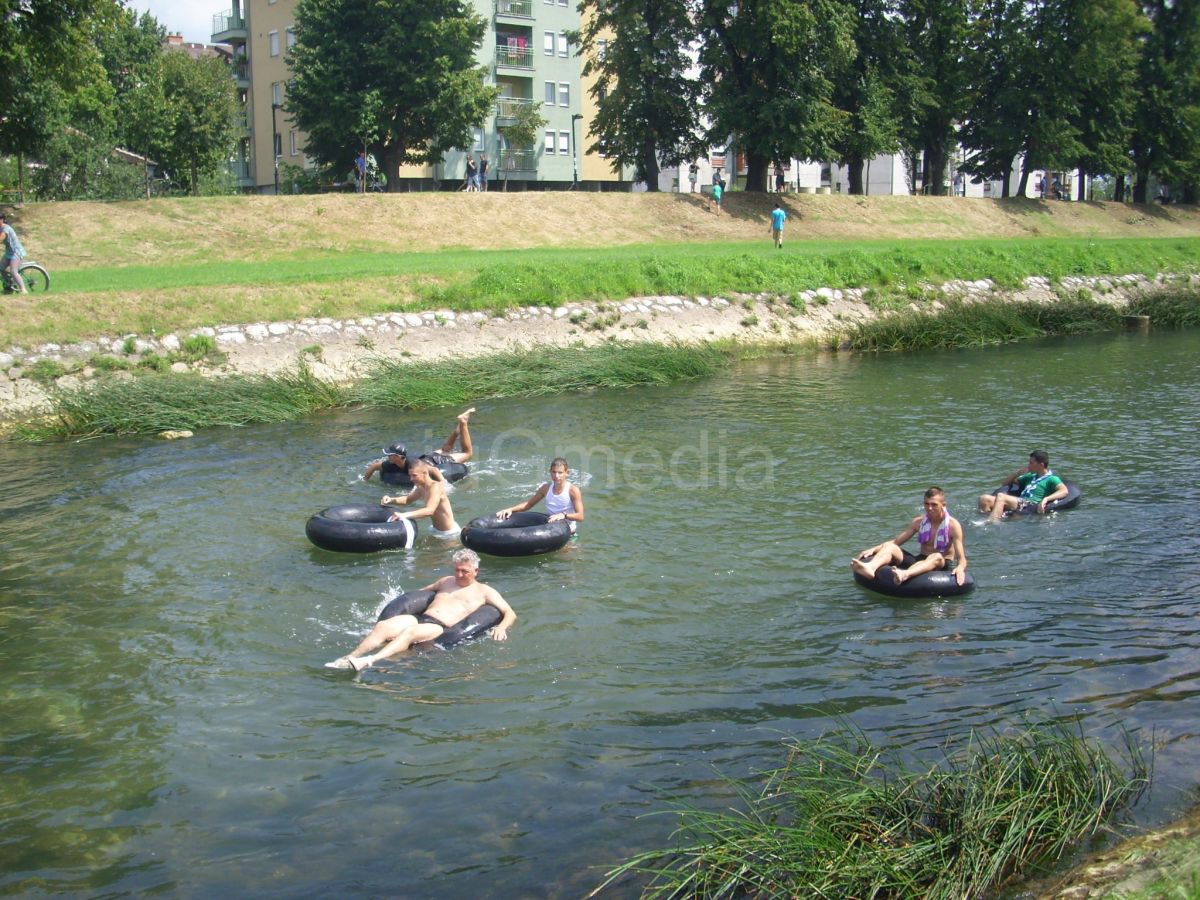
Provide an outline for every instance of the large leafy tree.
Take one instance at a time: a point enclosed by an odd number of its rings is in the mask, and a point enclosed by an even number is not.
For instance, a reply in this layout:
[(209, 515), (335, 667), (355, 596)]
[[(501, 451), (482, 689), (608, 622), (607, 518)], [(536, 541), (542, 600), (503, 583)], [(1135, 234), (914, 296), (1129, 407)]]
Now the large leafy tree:
[(181, 50), (167, 50), (162, 56), (162, 87), (170, 133), (168, 138), (151, 153), (193, 194), (199, 193), (202, 180), (216, 175), (227, 163), (236, 145), (237, 134), (234, 123), (238, 108), (234, 86), (226, 63), (218, 57), (194, 58)]
[(450, 149), (469, 145), (472, 127), (481, 124), (492, 108), (498, 91), (484, 83), (485, 72), (476, 64), (475, 53), (484, 36), (486, 24), (464, 0), (299, 0), (296, 10), (296, 42), (288, 58), (294, 76), (287, 91), (286, 108), (301, 129), (308, 133), (307, 153), (330, 165), (353, 159), (365, 135), (370, 152), (383, 162), (389, 190), (397, 190), (400, 165), (408, 163), (436, 163)]
[(1195, 185), (1200, 182), (1200, 64), (1200, 4), (1195, 0), (1143, 0), (1143, 9), (1153, 28), (1145, 42), (1139, 67), (1140, 97), (1136, 107), (1132, 153), (1136, 176), (1133, 199), (1137, 202), (1146, 202), (1150, 175), (1154, 173), (1167, 180), (1177, 180), (1195, 192)]
[(695, 38), (695, 28), (688, 0), (581, 0), (585, 23), (578, 37), (585, 60), (583, 75), (597, 75), (591, 91), (597, 102), (597, 114), (589, 133), (597, 139), (590, 150), (605, 153), (614, 169), (632, 165), (636, 180), (645, 182), (649, 191), (658, 191), (659, 166), (673, 166), (692, 159), (704, 151), (699, 120), (699, 82), (688, 73), (692, 61), (685, 50)]
[(834, 85), (833, 102), (848, 116), (846, 126), (832, 144), (839, 160), (848, 168), (849, 194), (863, 194), (863, 162), (881, 154), (899, 151), (904, 108), (911, 106), (917, 91), (910, 54), (904, 41), (901, 26), (893, 0), (851, 0), (857, 52), (852, 62), (842, 70)]
[(139, 14), (123, 6), (113, 4), (97, 21), (94, 40), (109, 81), (115, 91), (116, 141), (119, 146), (144, 154), (162, 147), (169, 139), (172, 125), (163, 90), (163, 44), (165, 30), (150, 13)]
[(747, 162), (747, 191), (764, 191), (770, 162), (789, 158), (826, 159), (836, 156), (835, 146), (847, 124), (847, 116), (833, 102), (834, 82), (855, 56), (853, 11), (839, 0), (703, 0), (700, 21), (702, 78), (711, 137), (718, 141), (731, 135), (736, 149), (745, 153)]
[(901, 0), (900, 11), (903, 24), (903, 42), (910, 52), (913, 65), (913, 80), (905, 83), (906, 89), (901, 95), (911, 112), (903, 133), (904, 142), (911, 157), (922, 159), (921, 179), (927, 193), (942, 194), (945, 190), (943, 175), (947, 168), (952, 150), (957, 141), (957, 126), (965, 117), (970, 97), (969, 93), (972, 59), (969, 53), (970, 22), (968, 0)]

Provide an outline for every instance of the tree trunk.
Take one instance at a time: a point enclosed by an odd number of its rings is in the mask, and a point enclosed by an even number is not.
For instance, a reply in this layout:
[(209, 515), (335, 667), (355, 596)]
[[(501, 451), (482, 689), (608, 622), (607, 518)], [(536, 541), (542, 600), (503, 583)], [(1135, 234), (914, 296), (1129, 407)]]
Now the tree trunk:
[(1017, 190), (1017, 196), (1023, 198), (1027, 196), (1027, 191), (1030, 172), (1030, 168), (1027, 155), (1022, 162), (1021, 170)]
[(1133, 189), (1133, 202), (1143, 204), (1147, 202), (1149, 175), (1148, 169), (1138, 169), (1136, 173), (1135, 181)]
[(1007, 174), (1002, 180), (1002, 193), (1001, 195), (1002, 199), (1006, 199), (1010, 197), (1010, 178)]
[(1198, 194), (1196, 183), (1187, 183), (1182, 188), (1182, 193), (1180, 198), (1180, 202), (1191, 205), (1196, 205)]
[(1114, 200), (1117, 202), (1124, 202), (1126, 190), (1126, 176), (1122, 174), (1116, 177), (1114, 188)]
[(860, 157), (851, 157), (844, 161), (848, 171), (848, 192), (852, 195), (864, 195), (863, 172), (864, 160)]
[[(745, 186), (746, 192), (765, 192), (768, 169), (768, 160), (765, 155), (756, 153), (747, 153), (747, 176)], [(734, 177), (736, 183), (736, 171)]]
[(401, 155), (398, 148), (392, 146), (376, 147), (375, 152), (377, 160), (382, 159), (382, 163), (387, 179), (386, 189), (388, 193), (399, 193), (399, 170), (401, 163)]
[(1081, 168), (1079, 175), (1077, 195), (1077, 200), (1082, 203), (1088, 199), (1086, 195), (1087, 189), (1088, 178), (1087, 174)]
[(925, 158), (924, 193), (936, 196), (943, 196), (947, 193), (944, 181), (948, 157), (948, 151), (945, 144), (930, 141), (925, 148)]
[(659, 175), (660, 171), (655, 144), (652, 138), (648, 138), (643, 142), (640, 152), (640, 162), (648, 192), (660, 192)]

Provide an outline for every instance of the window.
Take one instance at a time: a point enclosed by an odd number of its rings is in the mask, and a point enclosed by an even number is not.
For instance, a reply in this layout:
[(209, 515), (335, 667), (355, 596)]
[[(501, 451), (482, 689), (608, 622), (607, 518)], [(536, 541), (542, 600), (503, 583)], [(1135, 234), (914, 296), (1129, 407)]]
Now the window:
[(271, 57), (277, 57), (280, 51), (279, 36), (278, 31), (271, 31), (269, 34), (269, 51)]
[(567, 7), (568, 5), (568, 0), (558, 0), (558, 5), (563, 7)]
[(284, 88), (284, 82), (276, 82), (272, 84), (272, 104), (276, 106), (283, 106)]
[(274, 150), (275, 158), (278, 159), (282, 157), (282, 135), (277, 132), (274, 136)]
[(560, 32), (557, 37), (558, 47), (558, 55), (561, 57), (567, 57), (569, 54), (569, 49), (567, 36), (565, 32)]
[(545, 131), (545, 155), (555, 155), (556, 137), (556, 131)]
[(477, 151), (481, 151), (484, 149), (483, 138), (483, 131), (479, 128), (472, 128), (473, 136), (473, 150)]
[(605, 60), (608, 47), (608, 40), (598, 40), (596, 44), (597, 50), (597, 58), (601, 61)]
[(560, 155), (570, 155), (570, 132), (566, 131), (560, 131), (558, 137), (558, 151)]
[(289, 133), (289, 148), (291, 156), (296, 156), (298, 153), (298, 132), (292, 129)]
[(559, 105), (562, 107), (569, 107), (570, 103), (570, 83), (559, 83), (558, 88), (558, 95)]
[(723, 169), (726, 162), (726, 157), (724, 148), (714, 148), (710, 154), (709, 163), (712, 168)]
[(555, 33), (548, 31), (544, 33), (544, 54), (548, 56), (553, 56), (555, 51)]
[(290, 49), (294, 47), (296, 42), (296, 37), (294, 29), (290, 26), (286, 29), (285, 36), (286, 49)]
[(545, 84), (545, 98), (544, 103), (551, 106), (555, 105), (556, 101), (557, 87), (556, 83), (552, 81), (547, 81)]

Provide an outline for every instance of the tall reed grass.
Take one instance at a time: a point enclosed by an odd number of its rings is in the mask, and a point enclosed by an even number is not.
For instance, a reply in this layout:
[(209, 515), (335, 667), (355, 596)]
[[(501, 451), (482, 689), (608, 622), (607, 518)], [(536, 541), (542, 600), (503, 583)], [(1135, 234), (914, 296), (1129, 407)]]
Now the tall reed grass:
[(793, 743), (783, 766), (768, 773), (758, 791), (737, 784), (741, 809), (711, 812), (694, 806), (682, 807), (674, 848), (646, 852), (613, 869), (592, 896), (617, 885), (628, 895), (631, 881), (640, 882), (642, 896), (655, 898), (816, 897), (843, 898), (921, 898), (949, 900), (984, 896), (1027, 868), (1057, 859), (1133, 801), (1149, 786), (1150, 766), (1129, 736), (1116, 756), (1089, 740), (1069, 722), (1025, 725), (1017, 734), (977, 733), (939, 765), (913, 773), (871, 745), (861, 733), (844, 730), (809, 743)]

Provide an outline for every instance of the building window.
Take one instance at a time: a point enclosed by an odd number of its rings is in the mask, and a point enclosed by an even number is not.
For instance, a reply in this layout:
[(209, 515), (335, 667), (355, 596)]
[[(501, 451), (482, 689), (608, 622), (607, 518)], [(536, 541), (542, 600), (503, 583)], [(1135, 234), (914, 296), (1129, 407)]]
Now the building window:
[(294, 47), (296, 42), (296, 37), (294, 29), (290, 26), (286, 29), (285, 36), (286, 49), (290, 49)]
[(555, 33), (548, 31), (544, 33), (544, 54), (548, 56), (553, 56), (555, 51)]
[(284, 88), (284, 82), (276, 82), (272, 84), (272, 104), (276, 106), (283, 106)]
[(712, 151), (709, 158), (709, 163), (712, 168), (719, 169), (723, 169), (726, 163), (725, 148), (719, 148)]
[(555, 82), (551, 81), (547, 81), (545, 84), (545, 98), (544, 103), (551, 106), (555, 105), (556, 101), (557, 86)]
[(558, 99), (560, 107), (569, 107), (570, 103), (570, 87), (569, 83), (559, 83), (558, 88)]
[(596, 44), (597, 50), (597, 58), (601, 61), (605, 60), (607, 54), (608, 44), (608, 40), (598, 40)]
[(298, 155), (298, 132), (292, 129), (289, 133), (289, 145), (290, 155), (294, 156)]
[(556, 131), (545, 131), (545, 155), (555, 155), (556, 137)]
[(557, 37), (558, 45), (558, 55), (561, 57), (567, 57), (569, 54), (569, 48), (567, 36), (565, 32), (560, 32)]
[(280, 50), (278, 31), (271, 31), (269, 34), (269, 51), (271, 57), (278, 57)]
[(478, 128), (473, 128), (473, 150), (478, 151), (482, 151), (484, 148), (484, 138), (482, 129)]
[(282, 135), (277, 132), (274, 136), (274, 148), (275, 158), (278, 159), (282, 157)]
[(558, 5), (563, 7), (567, 7), (568, 5), (568, 0), (558, 0)]
[(560, 155), (570, 155), (571, 150), (570, 145), (570, 131), (560, 131), (558, 137), (558, 151)]

